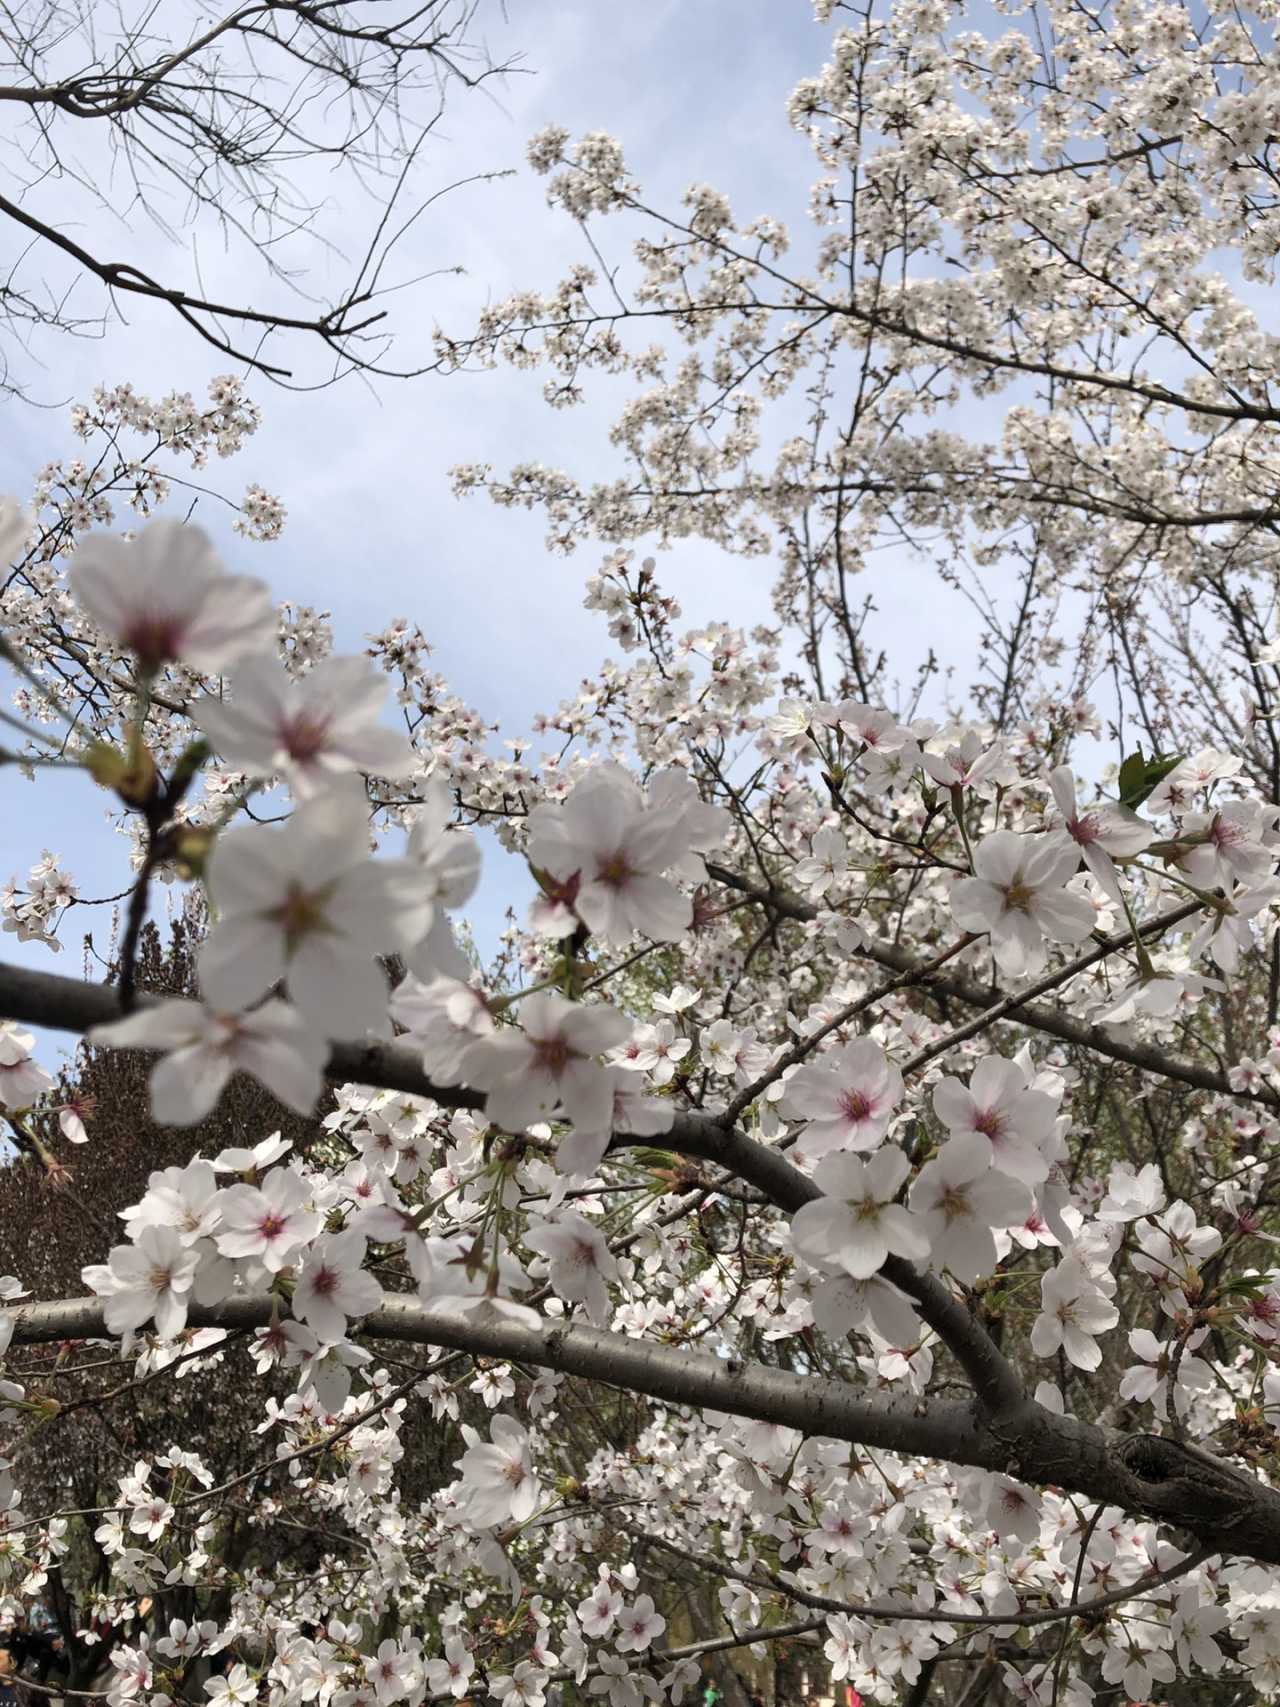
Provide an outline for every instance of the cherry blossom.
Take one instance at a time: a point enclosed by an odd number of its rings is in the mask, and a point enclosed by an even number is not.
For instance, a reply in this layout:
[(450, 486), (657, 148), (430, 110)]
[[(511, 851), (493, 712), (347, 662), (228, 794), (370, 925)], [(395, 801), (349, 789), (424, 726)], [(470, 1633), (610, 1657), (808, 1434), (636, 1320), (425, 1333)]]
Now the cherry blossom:
[(1139, 1328), (1130, 1331), (1129, 1341), (1132, 1351), (1141, 1362), (1130, 1367), (1122, 1377), (1118, 1391), (1121, 1398), (1151, 1403), (1160, 1415), (1164, 1413), (1168, 1382), (1173, 1373), (1176, 1359), (1176, 1378), (1173, 1391), (1173, 1403), (1178, 1415), (1185, 1415), (1190, 1405), (1193, 1393), (1214, 1386), (1212, 1367), (1189, 1349), (1200, 1346), (1208, 1336), (1208, 1328), (1200, 1328), (1182, 1343), (1180, 1354), (1173, 1342), (1161, 1343), (1149, 1329)]
[(382, 1301), (382, 1290), (376, 1279), (362, 1268), (366, 1253), (366, 1239), (356, 1231), (327, 1234), (309, 1246), (306, 1260), (297, 1278), (292, 1299), (294, 1314), (302, 1318), (321, 1340), (332, 1344), (346, 1338), (349, 1319), (363, 1316), (378, 1308)]
[(1115, 859), (1130, 859), (1145, 850), (1155, 838), (1155, 831), (1133, 812), (1112, 802), (1103, 802), (1083, 812), (1078, 805), (1075, 782), (1070, 766), (1059, 766), (1051, 772), (1049, 782), (1058, 817), (1051, 821), (1051, 828), (1061, 827), (1078, 844), (1085, 864), (1091, 874), (1112, 898), (1119, 901), (1121, 894)]
[(625, 1607), (618, 1615), (615, 1645), (619, 1653), (644, 1652), (667, 1629), (666, 1619), (657, 1613), (651, 1596), (642, 1593), (630, 1607)]
[(960, 879), (951, 890), (951, 909), (960, 927), (976, 933), (990, 933), (993, 951), (1000, 969), (1013, 978), (1033, 974), (1045, 966), (1045, 942), (1080, 943), (1094, 927), (1094, 911), (1084, 897), (1064, 887), (1078, 865), (1078, 850), (1070, 838), (1055, 836), (1027, 837), (999, 829), (979, 843), (974, 855), (974, 877)]
[(221, 1230), (217, 1236), (217, 1246), (222, 1255), (233, 1258), (254, 1257), (273, 1273), (289, 1264), (300, 1247), (310, 1243), (320, 1228), (320, 1217), (313, 1206), (309, 1184), (292, 1168), (276, 1168), (266, 1175), (261, 1185), (240, 1184), (230, 1187), (221, 1200)]
[(189, 1126), (208, 1115), (234, 1071), (245, 1071), (259, 1080), (280, 1102), (302, 1114), (309, 1113), (319, 1099), (327, 1050), (323, 1039), (309, 1029), (296, 1009), (281, 1000), (269, 1000), (250, 1013), (218, 1012), (203, 1004), (172, 997), (113, 1022), (93, 1028), (88, 1040), (99, 1045), (164, 1051), (162, 1058), (152, 1070), (149, 1083), (153, 1118), (161, 1125)]
[(35, 1045), (34, 1036), (11, 1021), (0, 1021), (0, 1108), (19, 1109), (28, 1105), (53, 1087), (54, 1080), (32, 1057)]
[(994, 1269), (998, 1257), (992, 1229), (1003, 1229), (1024, 1221), (1031, 1202), (1025, 1186), (992, 1168), (987, 1157), (977, 1153), (977, 1146), (943, 1152), (921, 1169), (910, 1190), (909, 1205), (929, 1246), (930, 1267), (949, 1270), (961, 1281), (971, 1281)]
[(510, 1522), (522, 1523), (532, 1516), (542, 1495), (533, 1471), (528, 1435), (513, 1419), (499, 1414), (490, 1423), (490, 1443), (485, 1443), (475, 1430), (463, 1424), (462, 1432), (468, 1448), (456, 1465), (462, 1474), (467, 1520), (480, 1529)]
[(488, 1093), (485, 1106), (487, 1118), (502, 1128), (517, 1132), (562, 1108), (568, 1119), (585, 1131), (599, 1131), (612, 1113), (613, 1086), (596, 1057), (621, 1043), (629, 1029), (625, 1018), (604, 1004), (576, 1005), (550, 991), (530, 995), (520, 1006), (520, 1028), (510, 1027), (489, 1035), (467, 1058), (467, 1080)]
[(548, 898), (537, 909), (538, 928), (557, 936), (571, 934), (579, 920), (606, 941), (625, 942), (636, 931), (658, 941), (678, 941), (692, 920), (692, 904), (661, 874), (685, 860), (694, 846), (706, 846), (712, 836), (696, 801), (678, 801), (674, 810), (664, 809), (660, 779), (655, 779), (647, 802), (633, 780), (619, 766), (607, 765), (595, 768), (576, 784), (564, 805), (536, 807), (529, 819), (529, 859), (554, 882)]
[(901, 1072), (874, 1041), (863, 1037), (825, 1055), (819, 1062), (799, 1068), (787, 1082), (783, 1111), (806, 1119), (803, 1143), (809, 1156), (821, 1156), (834, 1149), (872, 1150), (880, 1143), (904, 1094)]
[(1118, 1309), (1099, 1287), (1094, 1277), (1079, 1263), (1068, 1257), (1046, 1273), (1041, 1282), (1041, 1313), (1032, 1330), (1031, 1345), (1038, 1356), (1048, 1357), (1061, 1348), (1067, 1359), (1077, 1368), (1091, 1370), (1099, 1368), (1103, 1354), (1094, 1337), (1116, 1326), (1120, 1318)]
[(167, 663), (180, 662), (202, 671), (216, 672), (245, 654), (269, 648), (275, 636), (269, 590), (256, 578), (227, 574), (202, 529), (168, 519), (153, 520), (130, 544), (104, 532), (94, 533), (78, 545), (68, 577), (76, 600), (108, 637), (136, 655), (142, 673), (151, 675)]
[(986, 1056), (976, 1065), (967, 1087), (955, 1078), (943, 1078), (933, 1090), (933, 1107), (952, 1135), (950, 1142), (977, 1146), (977, 1152), (998, 1169), (1032, 1186), (1047, 1178), (1051, 1163), (1044, 1147), (1054, 1128), (1057, 1112), (1055, 1102), (1044, 1091), (1029, 1087), (1020, 1066), (997, 1056)]
[(371, 859), (353, 794), (335, 789), (305, 802), (281, 829), (237, 828), (220, 835), (208, 862), (207, 882), (219, 919), (198, 955), (201, 986), (207, 1002), (221, 1012), (238, 1012), (283, 979), (303, 1019), (324, 1037), (355, 1038), (384, 1027), (388, 989), (376, 956), (412, 946), (426, 932), (430, 905), (409, 862)]
[(380, 725), (377, 719), (386, 696), (386, 683), (364, 657), (330, 657), (319, 661), (300, 679), (293, 678), (269, 657), (255, 656), (242, 661), (229, 675), (225, 696), (204, 695), (192, 708), (192, 715), (220, 757), (249, 777), (283, 777), (300, 800), (324, 789), (335, 774), (356, 770), (391, 778), (408, 776), (416, 761), (406, 738)]
[(474, 1671), (475, 1663), (471, 1653), (463, 1640), (457, 1636), (450, 1636), (445, 1642), (442, 1657), (428, 1661), (425, 1672), (426, 1687), (434, 1694), (451, 1694), (459, 1700), (468, 1693), (470, 1679)]
[(894, 1201), (911, 1168), (903, 1152), (887, 1146), (863, 1161), (854, 1156), (835, 1154), (824, 1157), (813, 1174), (825, 1197), (800, 1208), (792, 1219), (792, 1241), (798, 1253), (816, 1266), (841, 1270), (856, 1279), (865, 1279), (876, 1273), (890, 1253), (911, 1260), (927, 1259), (930, 1247), (922, 1229), (916, 1226), (909, 1211)]
[(111, 1334), (131, 1333), (153, 1318), (159, 1335), (168, 1338), (180, 1332), (186, 1323), (188, 1299), (200, 1259), (196, 1252), (186, 1247), (177, 1233), (168, 1227), (143, 1226), (133, 1244), (115, 1247), (107, 1265), (91, 1265), (83, 1271), (84, 1282), (104, 1299), (104, 1320)]
[(616, 1263), (606, 1244), (599, 1228), (576, 1213), (564, 1212), (554, 1221), (535, 1226), (525, 1232), (522, 1243), (549, 1260), (549, 1278), (557, 1295), (568, 1302), (583, 1302), (590, 1320), (602, 1322), (609, 1313), (608, 1283), (617, 1273)]

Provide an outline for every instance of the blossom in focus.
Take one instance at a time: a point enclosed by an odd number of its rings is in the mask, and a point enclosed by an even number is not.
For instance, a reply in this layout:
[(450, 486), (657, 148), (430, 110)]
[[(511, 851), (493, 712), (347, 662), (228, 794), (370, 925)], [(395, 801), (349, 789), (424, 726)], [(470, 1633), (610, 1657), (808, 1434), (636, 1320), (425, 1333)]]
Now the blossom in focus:
[(802, 1142), (806, 1154), (815, 1158), (835, 1149), (872, 1150), (880, 1143), (905, 1092), (901, 1072), (873, 1040), (864, 1038), (853, 1041), (796, 1070), (788, 1080), (782, 1103), (783, 1113), (807, 1120)]
[(462, 1639), (455, 1635), (447, 1638), (444, 1643), (443, 1656), (428, 1662), (425, 1669), (427, 1690), (434, 1695), (449, 1693), (459, 1699), (468, 1694), (469, 1681), (476, 1665), (470, 1650)]
[(211, 1112), (231, 1075), (239, 1069), (260, 1081), (278, 1101), (302, 1115), (312, 1111), (321, 1094), (328, 1047), (289, 1003), (273, 998), (251, 1013), (220, 1013), (197, 1001), (171, 997), (138, 1010), (122, 1019), (92, 1028), (88, 1035), (90, 1043), (118, 1048), (138, 1048), (164, 1051), (149, 1078), (152, 1115), (159, 1125), (184, 1126), (198, 1122)]
[(1110, 897), (1120, 903), (1121, 893), (1116, 871), (1115, 858), (1131, 858), (1146, 849), (1155, 838), (1155, 830), (1130, 810), (1114, 802), (1100, 802), (1086, 811), (1079, 809), (1073, 772), (1069, 765), (1061, 765), (1052, 770), (1049, 781), (1058, 816), (1049, 819), (1049, 828), (1064, 830), (1078, 846), (1087, 869)]
[(975, 1149), (940, 1153), (923, 1167), (910, 1190), (909, 1204), (929, 1242), (931, 1268), (950, 1270), (958, 1280), (968, 1283), (993, 1272), (999, 1260), (993, 1230), (1022, 1224), (1031, 1208), (1031, 1197), (1025, 1186), (991, 1167)]
[(580, 921), (600, 939), (621, 944), (638, 932), (656, 941), (677, 942), (692, 922), (692, 901), (662, 874), (686, 860), (694, 846), (711, 844), (715, 837), (707, 825), (707, 813), (717, 813), (727, 826), (727, 815), (655, 777), (647, 800), (633, 778), (620, 766), (605, 763), (586, 773), (562, 803), (542, 803), (529, 814), (528, 858), (549, 883), (547, 894), (534, 905), (533, 927), (549, 937), (572, 934)]
[(1051, 1163), (1044, 1147), (1053, 1133), (1057, 1114), (1055, 1100), (1043, 1091), (1028, 1087), (1025, 1075), (1015, 1062), (990, 1054), (977, 1063), (967, 1086), (953, 1076), (941, 1079), (933, 1092), (934, 1109), (950, 1130), (950, 1142), (975, 1143), (986, 1160), (999, 1169), (1032, 1186), (1047, 1178)]
[(332, 656), (320, 660), (301, 678), (292, 677), (274, 658), (265, 655), (246, 658), (229, 675), (226, 697), (203, 696), (194, 704), (191, 714), (221, 759), (249, 777), (283, 776), (298, 800), (325, 788), (335, 774), (354, 771), (390, 778), (406, 777), (418, 762), (406, 736), (383, 726), (378, 720), (387, 696), (387, 680), (362, 656)]
[(520, 1005), (521, 1027), (498, 1030), (467, 1057), (467, 1082), (488, 1092), (485, 1108), (487, 1119), (505, 1130), (518, 1132), (561, 1109), (575, 1126), (594, 1133), (607, 1127), (613, 1107), (614, 1082), (596, 1057), (621, 1043), (631, 1030), (628, 1021), (614, 1009), (601, 1004), (576, 1004), (551, 991), (530, 994)]
[(536, 1509), (542, 1493), (534, 1474), (528, 1435), (513, 1418), (497, 1415), (490, 1424), (490, 1443), (485, 1443), (475, 1429), (464, 1424), (461, 1430), (468, 1449), (455, 1464), (461, 1475), (463, 1508), (467, 1521), (480, 1529), (529, 1519)]
[(578, 1605), (577, 1614), (583, 1631), (591, 1638), (597, 1640), (608, 1635), (624, 1605), (624, 1597), (620, 1590), (613, 1585), (607, 1567), (601, 1567), (599, 1579), (591, 1595)]
[(244, 1183), (229, 1187), (221, 1201), (222, 1229), (217, 1236), (218, 1252), (233, 1259), (252, 1257), (274, 1273), (291, 1263), (296, 1251), (315, 1237), (320, 1227), (320, 1217), (314, 1207), (309, 1185), (293, 1168), (276, 1168), (265, 1177), (260, 1187)]
[(275, 640), (275, 618), (268, 587), (256, 578), (226, 574), (206, 534), (199, 528), (163, 517), (148, 524), (132, 543), (101, 531), (86, 536), (75, 551), (68, 577), (76, 602), (113, 641), (134, 653), (144, 674), (153, 674), (166, 664), (180, 663), (205, 673), (216, 673), (247, 653), (269, 648)]
[(347, 1337), (349, 1319), (364, 1316), (380, 1307), (383, 1290), (374, 1276), (362, 1269), (367, 1247), (363, 1234), (349, 1230), (322, 1236), (308, 1247), (304, 1264), (298, 1276), (292, 1298), (293, 1314), (305, 1321), (323, 1342), (335, 1343)]
[(801, 1207), (792, 1218), (792, 1241), (798, 1253), (813, 1266), (843, 1271), (855, 1279), (866, 1279), (877, 1271), (890, 1253), (914, 1261), (928, 1256), (928, 1241), (908, 1210), (894, 1201), (911, 1168), (903, 1151), (888, 1145), (865, 1160), (841, 1152), (826, 1156), (815, 1169), (814, 1181), (826, 1195)]
[(644, 1652), (666, 1629), (666, 1619), (656, 1612), (653, 1598), (645, 1593), (618, 1615), (615, 1647), (619, 1653)]
[(1081, 1262), (1068, 1257), (1041, 1277), (1041, 1312), (1032, 1328), (1031, 1345), (1037, 1356), (1048, 1357), (1061, 1350), (1069, 1361), (1078, 1368), (1092, 1371), (1100, 1366), (1102, 1355), (1095, 1336), (1114, 1328), (1119, 1320), (1119, 1312)]
[(990, 933), (993, 952), (999, 968), (1012, 978), (1035, 974), (1045, 966), (1044, 940), (1068, 943), (1084, 942), (1095, 926), (1095, 912), (1087, 898), (1064, 887), (1079, 865), (1078, 846), (1065, 835), (1023, 835), (1000, 829), (983, 839), (974, 853), (975, 876), (959, 879), (950, 890), (952, 914), (962, 929), (975, 933)]
[(188, 1299), (200, 1260), (198, 1254), (184, 1245), (178, 1233), (169, 1227), (144, 1226), (134, 1243), (113, 1248), (106, 1265), (90, 1265), (82, 1270), (83, 1281), (104, 1300), (104, 1324), (112, 1335), (133, 1332), (154, 1318), (157, 1334), (167, 1339), (182, 1331), (186, 1323)]
[(1178, 864), (1194, 883), (1205, 889), (1223, 888), (1230, 895), (1234, 884), (1257, 884), (1274, 874), (1276, 809), (1255, 800), (1234, 800), (1211, 812), (1189, 814), (1182, 822), (1181, 835), (1204, 838), (1180, 858)]

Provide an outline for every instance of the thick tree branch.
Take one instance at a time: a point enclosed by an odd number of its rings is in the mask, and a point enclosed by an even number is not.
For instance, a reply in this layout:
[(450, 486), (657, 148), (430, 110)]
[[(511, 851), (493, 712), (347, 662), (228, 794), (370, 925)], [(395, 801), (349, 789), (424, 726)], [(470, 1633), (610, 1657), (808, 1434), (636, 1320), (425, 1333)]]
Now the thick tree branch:
[[(996, 1416), (1018, 1410), (1026, 1401), (1019, 1379), (975, 1317), (936, 1279), (898, 1257), (888, 1258), (883, 1275), (912, 1299), (924, 1321), (938, 1333), (969, 1377), (982, 1404)], [(682, 1111), (676, 1115), (665, 1143), (685, 1155), (710, 1161), (762, 1191), (772, 1203), (788, 1214), (821, 1195), (818, 1187), (779, 1152), (742, 1134), (727, 1118)], [(0, 1014), (31, 1024), (82, 1032), (121, 1015), (120, 990), (0, 963)], [(432, 1099), (442, 1107), (480, 1109), (483, 1095), (462, 1087), (439, 1087), (424, 1075), (418, 1056), (404, 1044), (365, 1046), (335, 1045), (325, 1069), (329, 1079), (390, 1089)], [(620, 1132), (614, 1147), (625, 1148), (634, 1140)]]
[[(1160, 1437), (1136, 1436), (1117, 1441), (1093, 1426), (1025, 1401), (1018, 1412), (994, 1421), (970, 1405), (932, 1400), (921, 1406), (911, 1394), (898, 1402), (838, 1381), (800, 1375), (561, 1322), (532, 1328), (491, 1314), (462, 1315), (433, 1310), (413, 1297), (392, 1296), (360, 1325), (363, 1337), (429, 1345), (539, 1367), (645, 1394), (663, 1402), (776, 1423), (812, 1435), (1011, 1474), (1027, 1482), (1057, 1487), (1186, 1529), (1206, 1548), (1280, 1565), (1280, 1493), (1206, 1453)], [(78, 1299), (11, 1307), (15, 1344), (106, 1336), (100, 1299)], [(267, 1325), (275, 1306), (269, 1296), (235, 1298), (212, 1308), (191, 1307), (188, 1324), (241, 1330)]]

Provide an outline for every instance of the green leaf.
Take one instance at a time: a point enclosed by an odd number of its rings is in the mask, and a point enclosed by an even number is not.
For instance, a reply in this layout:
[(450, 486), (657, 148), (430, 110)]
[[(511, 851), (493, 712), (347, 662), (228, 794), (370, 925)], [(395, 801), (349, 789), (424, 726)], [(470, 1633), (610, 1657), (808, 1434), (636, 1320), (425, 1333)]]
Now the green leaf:
[(1140, 747), (1123, 760), (1118, 775), (1118, 783), (1121, 803), (1128, 808), (1136, 808), (1147, 798), (1160, 781), (1172, 771), (1186, 756), (1181, 753), (1170, 755), (1154, 754), (1148, 759)]

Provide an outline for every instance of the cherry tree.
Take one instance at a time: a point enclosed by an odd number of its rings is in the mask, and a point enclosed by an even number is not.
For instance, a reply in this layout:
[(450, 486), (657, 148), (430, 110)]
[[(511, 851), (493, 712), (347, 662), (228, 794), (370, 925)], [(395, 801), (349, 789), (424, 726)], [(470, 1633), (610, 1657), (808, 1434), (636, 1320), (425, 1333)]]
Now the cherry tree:
[[(830, 58), (787, 109), (819, 160), (800, 266), (785, 228), (696, 185), (675, 212), (649, 204), (612, 137), (545, 131), (529, 149), (554, 206), (584, 226), (592, 262), (439, 338), (438, 363), (542, 366), (553, 407), (584, 399), (597, 373), (636, 383), (612, 435), (620, 472), (595, 487), (541, 464), (455, 470), (457, 488), (546, 513), (552, 547), (606, 546), (585, 590), (617, 649), (595, 678), (508, 745), (429, 668), (425, 633), (397, 622), (347, 654), (315, 613), (276, 609), (224, 540), (161, 515), (124, 537), (52, 479), (4, 513), (20, 762), (34, 791), (52, 764), (114, 793), (133, 857), (110, 977), (94, 983), (15, 963), (0, 969), (0, 1101), (27, 1149), (95, 1141), (94, 1117), (59, 1100), (29, 1026), (81, 1033), (94, 1053), (145, 1051), (150, 1117), (191, 1144), (152, 1177), (81, 1275), (89, 1296), (36, 1297), (7, 1277), (3, 1585), (10, 1611), (74, 1565), (75, 1524), (96, 1524), (108, 1699), (369, 1703), (687, 1700), (718, 1654), (799, 1649), (808, 1672), (882, 1703), (1190, 1700), (1210, 1686), (1241, 1702), (1280, 1694), (1280, 1271), (1274, 1263), (1280, 1121), (1280, 747), (1277, 735), (1275, 341), (1255, 313), (1277, 249), (1272, 128), (1280, 93), (1266, 8), (1043, 4), (987, 26), (932, 0), (863, 7), (821, 2)], [(257, 1443), (221, 1482), (188, 1440), (121, 1462), (100, 1507), (31, 1510), (23, 1470), (61, 1414), (57, 1382), (105, 1352), (141, 1381), (195, 1379), (261, 1392)], [(688, 627), (641, 540), (672, 552), (689, 536), (775, 568), (774, 625)], [(871, 594), (888, 545), (934, 563), (939, 596), (980, 619), (977, 655), (894, 659)], [(159, 885), (209, 911), (191, 991), (153, 991), (139, 972), (144, 924)], [(486, 962), (464, 916), (493, 843), (526, 864), (537, 894)], [(51, 945), (77, 896), (51, 855), (4, 902), (14, 934)], [(426, 1416), (452, 1444), (438, 1486), (406, 1500), (405, 1441)], [(265, 1533), (306, 1532), (308, 1569), (221, 1545), (242, 1513)], [(264, 1119), (204, 1149), (202, 1121), (258, 1084)], [(271, 533), (283, 512), (261, 498), (240, 525)], [(273, 1130), (267, 1097), (287, 1108), (306, 1139)]]

